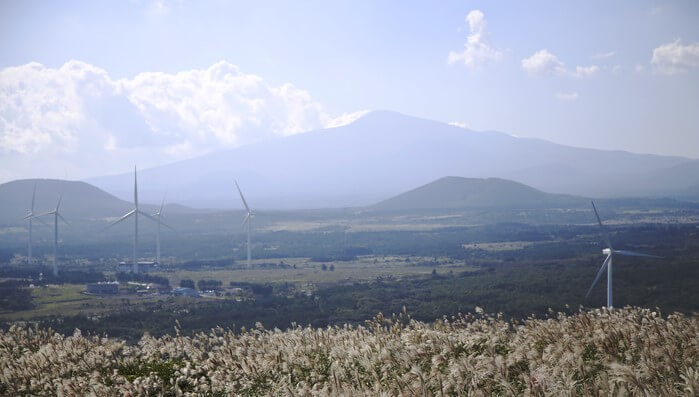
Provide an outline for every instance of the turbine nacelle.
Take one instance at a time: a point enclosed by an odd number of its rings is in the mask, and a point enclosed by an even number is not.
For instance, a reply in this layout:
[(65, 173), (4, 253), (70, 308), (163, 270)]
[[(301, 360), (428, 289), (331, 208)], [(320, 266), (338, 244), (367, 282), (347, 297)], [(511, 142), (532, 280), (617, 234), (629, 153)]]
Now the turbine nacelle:
[(602, 250), (602, 253), (605, 255), (610, 255), (614, 252), (609, 248), (606, 248)]

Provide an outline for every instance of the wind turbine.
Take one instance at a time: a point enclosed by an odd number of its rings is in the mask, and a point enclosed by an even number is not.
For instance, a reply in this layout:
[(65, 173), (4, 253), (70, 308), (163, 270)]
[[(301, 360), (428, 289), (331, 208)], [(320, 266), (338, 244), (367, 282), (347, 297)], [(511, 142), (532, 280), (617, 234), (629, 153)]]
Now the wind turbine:
[(162, 221), (162, 214), (164, 205), (165, 197), (164, 197), (159, 208), (152, 216), (157, 223), (156, 244), (156, 261), (159, 266), (161, 263), (160, 246), (160, 239), (161, 225), (165, 226), (174, 231), (174, 229), (163, 222)]
[(613, 308), (613, 299), (612, 295), (613, 283), (612, 273), (613, 265), (613, 255), (617, 254), (624, 256), (646, 257), (653, 258), (661, 258), (663, 257), (624, 250), (615, 250), (613, 247), (599, 216), (593, 201), (591, 201), (594, 212), (601, 230), (602, 235), (607, 246), (601, 251), (606, 257), (586, 295), (586, 299), (588, 298), (592, 290), (600, 278), (606, 267), (607, 271), (607, 306), (609, 309)]
[(54, 215), (54, 233), (53, 256), (53, 273), (56, 278), (58, 276), (57, 257), (58, 233), (58, 220), (59, 218), (68, 225), (68, 223), (64, 217), (60, 214), (59, 210), (62, 198), (60, 195), (57, 204), (54, 210), (43, 213), (35, 216)]
[(28, 233), (29, 231), (28, 240), (28, 252), (27, 263), (30, 264), (32, 263), (32, 253), (33, 231), (33, 219), (36, 219), (43, 224), (45, 225), (47, 224), (37, 217), (34, 213), (35, 199), (36, 187), (36, 183), (34, 183), (32, 196), (31, 203), (31, 208), (26, 210), (26, 214), (23, 219), (28, 221)]
[(236, 181), (234, 181), (243, 203), (247, 212), (243, 222), (243, 226), (247, 226), (247, 267), (250, 268), (251, 266), (251, 220), (254, 216), (254, 212), (250, 209)]
[(134, 168), (134, 208), (115, 221), (108, 225), (105, 230), (119, 223), (132, 216), (134, 217), (134, 228), (133, 251), (132, 259), (133, 261), (133, 272), (138, 274), (139, 270), (137, 259), (138, 241), (138, 218), (139, 214), (144, 216), (154, 221), (156, 221), (152, 216), (144, 212), (139, 209), (138, 200), (137, 175), (136, 165)]

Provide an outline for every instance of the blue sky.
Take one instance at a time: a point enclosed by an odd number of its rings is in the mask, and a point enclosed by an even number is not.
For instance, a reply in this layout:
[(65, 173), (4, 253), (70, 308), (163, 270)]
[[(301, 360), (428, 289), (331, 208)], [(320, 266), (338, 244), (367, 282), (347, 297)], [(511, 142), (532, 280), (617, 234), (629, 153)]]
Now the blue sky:
[[(360, 1), (251, 2), (131, 1), (58, 2), (0, 1), (0, 170), (0, 180), (42, 176), (79, 178), (128, 170), (133, 161), (148, 167), (215, 150), (346, 123), (367, 110), (386, 109), (446, 122), (456, 122), (476, 130), (497, 130), (524, 137), (535, 137), (577, 146), (699, 157), (699, 1), (470, 2)], [(37, 165), (37, 159), (54, 159), (59, 166), (48, 172)]]

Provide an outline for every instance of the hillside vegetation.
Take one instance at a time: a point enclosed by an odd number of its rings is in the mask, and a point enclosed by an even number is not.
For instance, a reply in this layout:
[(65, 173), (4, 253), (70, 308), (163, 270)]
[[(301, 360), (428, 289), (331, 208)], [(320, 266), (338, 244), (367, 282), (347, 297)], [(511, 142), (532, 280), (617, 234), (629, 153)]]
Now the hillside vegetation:
[(699, 317), (676, 314), (665, 317), (648, 309), (626, 308), (612, 311), (600, 310), (567, 315), (559, 313), (546, 319), (529, 318), (522, 323), (504, 321), (503, 317), (478, 314), (453, 317), (430, 323), (415, 321), (405, 314), (388, 318), (380, 315), (359, 327), (345, 326), (317, 328), (295, 326), (285, 331), (258, 328), (237, 333), (219, 328), (190, 337), (178, 335), (155, 338), (145, 335), (137, 346), (129, 346), (124, 341), (95, 336), (83, 336), (77, 329), (72, 336), (65, 337), (48, 329), (13, 326), (0, 334), (0, 394), (5, 395), (249, 395), (383, 395), (387, 396), (532, 395), (696, 395), (699, 390)]

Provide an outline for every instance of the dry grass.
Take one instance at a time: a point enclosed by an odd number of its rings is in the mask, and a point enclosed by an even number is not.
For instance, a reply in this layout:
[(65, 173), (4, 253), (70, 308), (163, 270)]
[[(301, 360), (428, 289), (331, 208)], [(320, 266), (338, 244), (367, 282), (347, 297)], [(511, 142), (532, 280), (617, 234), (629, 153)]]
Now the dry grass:
[(237, 334), (220, 328), (193, 336), (143, 337), (138, 346), (129, 346), (122, 341), (79, 334), (65, 337), (46, 330), (16, 326), (0, 334), (0, 395), (271, 395), (286, 396), (339, 395), (389, 396), (530, 395), (639, 395), (652, 396), (677, 395), (696, 396), (699, 389), (699, 317), (674, 314), (665, 318), (647, 309), (626, 308), (612, 311), (598, 310), (570, 315), (559, 314), (549, 319), (529, 319), (523, 323), (508, 322), (499, 317), (479, 314), (441, 320), (430, 324), (414, 321), (404, 314), (388, 318), (380, 316), (360, 327), (345, 326), (322, 329), (295, 327), (286, 331), (255, 329)]

